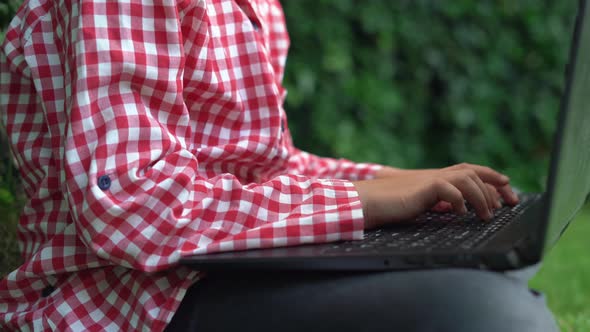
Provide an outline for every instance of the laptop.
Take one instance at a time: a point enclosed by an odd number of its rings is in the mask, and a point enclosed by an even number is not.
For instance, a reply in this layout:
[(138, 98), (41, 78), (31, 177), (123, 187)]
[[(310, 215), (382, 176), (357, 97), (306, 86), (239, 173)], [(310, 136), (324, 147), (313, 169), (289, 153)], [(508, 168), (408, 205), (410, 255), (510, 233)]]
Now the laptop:
[(590, 9), (585, 0), (580, 0), (569, 61), (565, 71), (566, 84), (562, 98), (552, 152), (546, 192), (521, 194), (518, 206), (504, 206), (496, 211), (493, 219), (489, 222), (480, 221), (472, 210), (465, 216), (449, 213), (428, 212), (411, 221), (365, 232), (364, 240), (279, 248), (251, 250), (191, 256), (182, 259), (181, 263), (197, 270), (313, 270), (368, 271), (460, 267), (502, 271), (521, 268), (539, 262), (560, 237), (588, 198), (590, 190)]

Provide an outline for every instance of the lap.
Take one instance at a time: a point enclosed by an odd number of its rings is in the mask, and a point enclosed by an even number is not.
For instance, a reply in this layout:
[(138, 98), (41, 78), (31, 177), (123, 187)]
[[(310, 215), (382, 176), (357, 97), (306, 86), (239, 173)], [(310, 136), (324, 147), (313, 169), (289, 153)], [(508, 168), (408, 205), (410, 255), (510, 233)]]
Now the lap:
[(460, 269), (433, 270), (371, 273), (260, 273), (231, 272), (223, 274), (212, 274), (190, 288), (168, 330), (211, 331), (255, 330), (260, 331), (299, 331), (303, 330), (350, 331), (558, 331), (542, 296), (528, 290), (526, 283), (499, 273)]

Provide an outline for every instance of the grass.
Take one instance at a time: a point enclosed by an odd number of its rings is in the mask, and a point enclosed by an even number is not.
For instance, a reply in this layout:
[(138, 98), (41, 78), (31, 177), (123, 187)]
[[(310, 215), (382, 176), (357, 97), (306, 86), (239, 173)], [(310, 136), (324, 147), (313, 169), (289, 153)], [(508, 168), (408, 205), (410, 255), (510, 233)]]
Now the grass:
[(540, 290), (546, 294), (549, 306), (554, 313), (563, 332), (583, 332), (590, 331), (590, 240), (590, 206), (586, 206), (573, 222), (558, 243), (547, 256), (539, 273), (530, 283), (531, 287)]
[[(550, 308), (554, 313), (563, 332), (583, 332), (590, 331), (590, 243), (590, 206), (586, 206), (581, 212), (561, 239), (548, 255), (539, 273), (530, 283), (531, 287), (540, 290), (546, 294)], [(19, 261), (15, 236), (16, 212), (4, 211), (0, 207), (0, 215), (5, 216), (0, 224), (0, 277), (5, 275), (18, 265)]]

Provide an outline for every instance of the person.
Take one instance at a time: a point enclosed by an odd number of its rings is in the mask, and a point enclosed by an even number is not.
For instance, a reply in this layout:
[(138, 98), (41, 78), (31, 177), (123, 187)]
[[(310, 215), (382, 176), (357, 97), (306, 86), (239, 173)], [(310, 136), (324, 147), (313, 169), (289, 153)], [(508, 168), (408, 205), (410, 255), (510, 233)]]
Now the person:
[(25, 1), (7, 30), (0, 57), (0, 112), (28, 198), (19, 222), (19, 237), (24, 264), (0, 281), (0, 321), (4, 329), (76, 331), (249, 330), (285, 330), (316, 329), (411, 331), (555, 331), (555, 323), (541, 296), (527, 290), (526, 283), (500, 273), (452, 269), (447, 270), (374, 273), (249, 273), (205, 274), (177, 264), (181, 257), (196, 254), (361, 239), (365, 229), (410, 218), (432, 208), (465, 212), (465, 200), (474, 206), (479, 216), (488, 220), (500, 197), (510, 204), (518, 203), (506, 176), (484, 166), (465, 164), (431, 170), (404, 170), (386, 166), (319, 157), (293, 147), (283, 103), (287, 93), (281, 84), (289, 41), (279, 0), (162, 0), (68, 1)]

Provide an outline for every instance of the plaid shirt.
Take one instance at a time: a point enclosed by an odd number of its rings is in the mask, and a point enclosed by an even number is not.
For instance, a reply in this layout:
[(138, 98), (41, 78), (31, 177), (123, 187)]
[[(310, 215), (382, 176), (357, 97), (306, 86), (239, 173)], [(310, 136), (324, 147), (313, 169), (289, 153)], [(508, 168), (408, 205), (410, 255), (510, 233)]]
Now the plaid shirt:
[(284, 246), (363, 238), (363, 217), (359, 198), (350, 180), (370, 178), (379, 166), (318, 157), (293, 147), (283, 106), (285, 91), (281, 84), (289, 41), (280, 5), (277, 0), (120, 0), (26, 1), (10, 25), (0, 53), (0, 120), (8, 132), (14, 157), (21, 172), (28, 200), (21, 214), (18, 234), (25, 263), (0, 282), (0, 324), (8, 329), (73, 331), (92, 330), (164, 330), (187, 290), (203, 274), (178, 265), (180, 257), (215, 252)]

